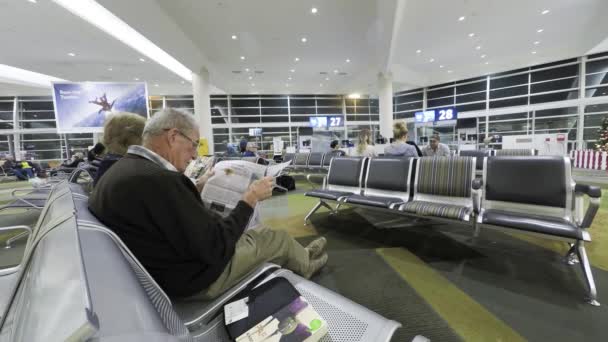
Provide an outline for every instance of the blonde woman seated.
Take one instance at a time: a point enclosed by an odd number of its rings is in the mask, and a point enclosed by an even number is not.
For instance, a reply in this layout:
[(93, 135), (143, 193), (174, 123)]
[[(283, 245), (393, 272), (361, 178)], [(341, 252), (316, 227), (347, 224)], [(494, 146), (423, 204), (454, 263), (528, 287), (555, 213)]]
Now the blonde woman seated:
[(358, 139), (358, 144), (355, 151), (355, 156), (368, 157), (376, 157), (377, 155), (372, 144), (371, 139), (371, 130), (365, 128), (360, 131)]
[(100, 178), (106, 171), (126, 154), (129, 146), (134, 145), (141, 145), (142, 141), (142, 134), (146, 121), (144, 117), (133, 113), (122, 112), (111, 115), (104, 125), (104, 134), (103, 138), (107, 153), (101, 161), (94, 179), (94, 185), (96, 185)]
[(401, 122), (398, 122), (393, 124), (393, 130), (394, 142), (390, 145), (385, 148), (385, 155), (397, 156), (412, 157), (418, 157), (417, 151), (415, 147), (406, 143), (408, 135), (408, 130), (405, 123)]

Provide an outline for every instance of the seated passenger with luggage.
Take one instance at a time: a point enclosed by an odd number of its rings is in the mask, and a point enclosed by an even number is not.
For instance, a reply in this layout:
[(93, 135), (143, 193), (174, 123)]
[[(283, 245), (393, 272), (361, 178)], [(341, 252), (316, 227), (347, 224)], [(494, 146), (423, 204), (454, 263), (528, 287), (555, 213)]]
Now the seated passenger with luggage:
[(164, 109), (153, 116), (147, 123), (143, 132), (143, 146), (130, 146), (126, 156), (114, 164), (99, 181), (90, 197), (89, 208), (93, 214), (119, 236), (159, 284), (170, 296), (205, 299), (215, 298), (233, 286), (263, 263), (270, 262), (281, 265), (309, 279), (327, 263), (324, 238), (317, 239), (304, 248), (285, 232), (266, 229), (245, 230), (257, 203), (271, 197), (273, 182), (271, 176), (253, 182), (236, 207), (227, 217), (223, 218), (206, 208), (201, 199), (200, 193), (211, 174), (207, 173), (199, 178), (195, 184), (183, 174), (189, 162), (197, 156), (199, 136), (199, 128), (192, 115), (175, 109)]

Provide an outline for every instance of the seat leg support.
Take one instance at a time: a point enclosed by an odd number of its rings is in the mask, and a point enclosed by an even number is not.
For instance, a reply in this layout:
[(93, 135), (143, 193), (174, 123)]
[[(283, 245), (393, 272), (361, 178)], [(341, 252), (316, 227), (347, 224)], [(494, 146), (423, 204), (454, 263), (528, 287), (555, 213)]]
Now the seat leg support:
[(580, 262), (581, 267), (586, 280), (589, 291), (587, 301), (590, 304), (594, 306), (600, 306), (600, 304), (597, 300), (597, 292), (589, 261), (586, 252), (585, 248), (582, 241), (577, 241), (575, 246)]
[(570, 247), (568, 251), (565, 256), (565, 260), (568, 265), (574, 265), (579, 263), (579, 260), (577, 256), (576, 245), (577, 244), (569, 243)]
[(321, 200), (311, 209), (311, 210), (306, 216), (304, 219), (304, 225), (307, 225), (310, 217), (322, 206), (327, 208), (328, 209), (332, 212), (334, 212), (334, 210), (330, 205), (325, 202)]

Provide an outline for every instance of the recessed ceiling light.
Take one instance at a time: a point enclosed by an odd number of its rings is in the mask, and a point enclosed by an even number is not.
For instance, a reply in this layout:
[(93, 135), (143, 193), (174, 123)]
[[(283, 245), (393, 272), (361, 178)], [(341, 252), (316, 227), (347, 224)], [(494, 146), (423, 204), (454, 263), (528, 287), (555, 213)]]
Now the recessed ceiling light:
[(537, 33), (541, 33), (545, 30), (541, 28), (537, 30)]
[(306, 43), (307, 42), (307, 38), (306, 37), (302, 37), (301, 40), (302, 43)]
[(297, 56), (295, 59), (294, 57), (294, 61), (297, 62), (300, 60)]
[(332, 71), (336, 74), (340, 71), (337, 70)]
[(486, 57), (486, 55), (484, 54), (480, 56), (482, 59)]
[(415, 51), (417, 52), (415, 53), (420, 54), (422, 51), (420, 49)]
[(254, 78), (251, 76), (249, 76), (248, 79), (251, 80)]
[(476, 50), (480, 50), (481, 48), (481, 46), (477, 46), (476, 49)]
[(468, 37), (469, 36), (470, 37), (474, 37), (475, 35), (475, 33), (469, 33)]
[(326, 77), (325, 80), (328, 81), (331, 79), (328, 77)]
[(37, 0), (27, 0), (31, 3), (35, 3), (33, 4), (37, 3)]
[(69, 56), (73, 57), (77, 55), (76, 54), (72, 52), (69, 52), (68, 55)]
[(242, 60), (245, 60), (245, 56), (240, 56), (241, 61)]
[(549, 12), (551, 11), (547, 9), (544, 10), (540, 13), (543, 15), (550, 13)]
[(295, 69), (291, 69), (290, 72), (295, 73)]
[(486, 60), (485, 65), (489, 65), (489, 62), (487, 61)]
[(535, 40), (534, 45), (539, 45), (540, 43), (540, 41), (536, 41)]
[(444, 66), (442, 65), (438, 66), (441, 68), (444, 68)]
[(139, 58), (140, 63), (141, 62), (145, 62), (145, 59), (143, 58)]
[(350, 59), (346, 59), (346, 63), (350, 63), (352, 61)]
[(433, 59), (432, 57), (429, 61), (430, 63), (431, 61), (431, 63), (435, 61), (434, 57)]
[(450, 73), (454, 72), (451, 70), (446, 71), (449, 73)]
[(292, 80), (292, 77), (288, 77), (288, 80)]
[(289, 84), (287, 83), (284, 85), (287, 87), (289, 87)]
[(139, 78), (135, 77), (134, 79), (135, 81), (139, 81)]
[(465, 20), (465, 16), (462, 16), (458, 18), (458, 21), (464, 21)]
[(251, 86), (255, 86), (255, 83), (252, 83)]
[(114, 68), (110, 67), (106, 70), (111, 71), (113, 71), (113, 69)]
[(182, 79), (181, 84), (185, 84), (185, 81), (183, 80)]
[(159, 84), (154, 84), (155, 87), (159, 87)]
[(251, 70), (249, 68), (245, 68), (245, 71), (248, 72)]
[(233, 35), (231, 36), (232, 40), (237, 40), (238, 37), (235, 35)]
[(323, 84), (321, 82), (320, 87), (323, 87)]
[(318, 11), (318, 9), (314, 7), (312, 9), (311, 7), (311, 12), (312, 14), (316, 14)]
[(535, 51), (530, 52), (533, 54), (534, 54), (538, 53)]

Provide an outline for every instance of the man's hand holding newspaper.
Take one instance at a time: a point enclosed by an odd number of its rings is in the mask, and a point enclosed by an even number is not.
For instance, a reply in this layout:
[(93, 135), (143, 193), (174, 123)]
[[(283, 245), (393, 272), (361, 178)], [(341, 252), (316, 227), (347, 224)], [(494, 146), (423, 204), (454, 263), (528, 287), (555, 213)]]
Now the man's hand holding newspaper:
[(270, 198), (272, 195), (272, 191), (274, 184), (274, 177), (265, 177), (255, 181), (249, 186), (249, 190), (244, 194), (242, 199), (253, 208), (255, 208), (258, 202)]

